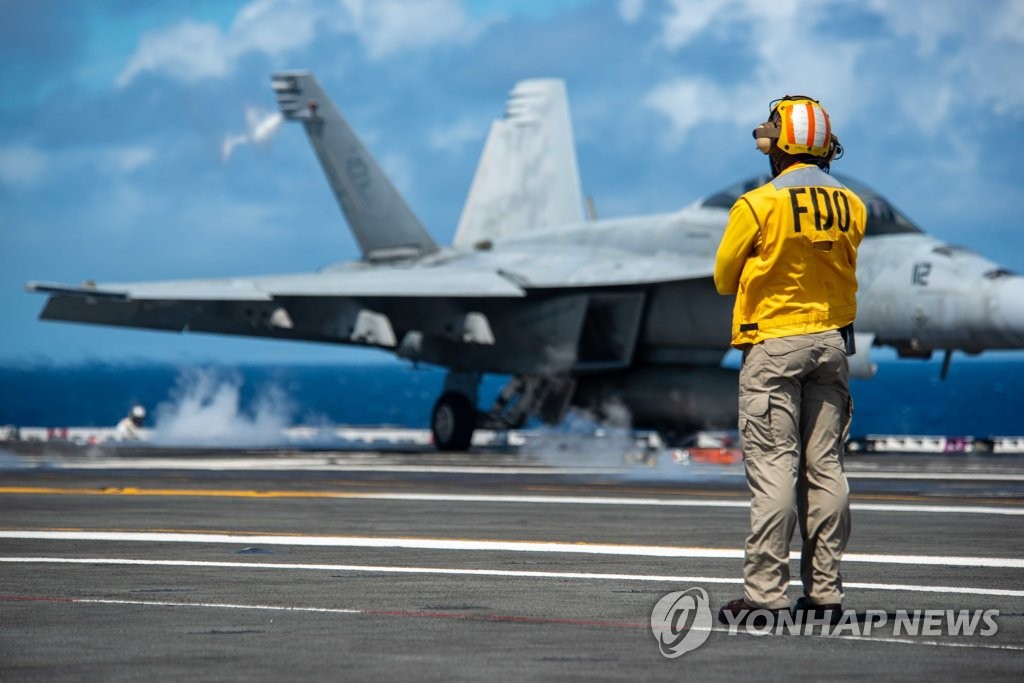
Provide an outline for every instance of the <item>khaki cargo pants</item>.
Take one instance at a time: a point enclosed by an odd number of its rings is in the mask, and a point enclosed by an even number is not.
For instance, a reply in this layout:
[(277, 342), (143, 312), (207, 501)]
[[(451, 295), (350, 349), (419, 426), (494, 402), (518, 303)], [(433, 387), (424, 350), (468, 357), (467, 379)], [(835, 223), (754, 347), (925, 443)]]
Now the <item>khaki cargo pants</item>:
[(849, 490), (843, 467), (843, 452), (853, 408), (848, 389), (849, 372), (843, 339), (838, 330), (766, 340), (746, 351), (740, 375), (739, 424), (748, 483), (751, 493), (751, 532), (746, 542), (744, 571), (745, 599), (751, 605), (773, 609), (788, 608), (789, 553), (794, 527), (799, 520), (802, 538), (801, 575), (805, 596), (817, 604), (841, 603), (843, 596), (840, 563), (850, 533)]

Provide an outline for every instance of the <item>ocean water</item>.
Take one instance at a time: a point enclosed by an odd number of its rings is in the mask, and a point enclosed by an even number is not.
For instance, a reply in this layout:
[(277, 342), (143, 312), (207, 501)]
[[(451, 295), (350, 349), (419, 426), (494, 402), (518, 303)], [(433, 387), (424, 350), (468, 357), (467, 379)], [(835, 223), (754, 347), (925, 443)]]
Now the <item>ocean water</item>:
[[(178, 367), (173, 365), (88, 363), (75, 365), (48, 365), (0, 366), (0, 425), (55, 427), (70, 426), (112, 427), (137, 402), (147, 407), (152, 422), (183, 411), (204, 412), (210, 420), (239, 420), (243, 426), (340, 425), (385, 425), (427, 428), (430, 410), (444, 383), (443, 369), (392, 363), (376, 365), (272, 365)], [(946, 380), (939, 379), (939, 362), (893, 361), (879, 363), (879, 373), (871, 380), (855, 380), (850, 384), (856, 406), (852, 434), (923, 434), (991, 436), (1024, 435), (1024, 360), (955, 359)], [(481, 405), (488, 405), (506, 379), (488, 375), (481, 386)]]

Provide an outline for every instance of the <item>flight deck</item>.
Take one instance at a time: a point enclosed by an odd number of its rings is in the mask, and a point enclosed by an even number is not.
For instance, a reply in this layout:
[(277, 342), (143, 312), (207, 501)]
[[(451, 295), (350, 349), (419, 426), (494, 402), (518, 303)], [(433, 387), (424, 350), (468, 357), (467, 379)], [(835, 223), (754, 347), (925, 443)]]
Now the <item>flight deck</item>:
[[(993, 680), (1020, 680), (1024, 659), (1024, 456), (1011, 454), (888, 455), (861, 452), (847, 459), (854, 530), (843, 566), (847, 609), (891, 616), (887, 627), (828, 635), (750, 635), (715, 624), (704, 645), (674, 660), (663, 657), (651, 628), (651, 612), (663, 595), (697, 586), (707, 591), (712, 608), (741, 594), (742, 551), (750, 506), (741, 464), (667, 458), (627, 462), (601, 438), (531, 450), (512, 444), (457, 454), (412, 447), (403, 451), (120, 447), (8, 443), (0, 448), (0, 572), (4, 585), (0, 599), (0, 672), (5, 680), (162, 679), (269, 680), (295, 679), (532, 680), (538, 679), (773, 680), (956, 678), (982, 675)], [(892, 621), (900, 610), (998, 611), (995, 634), (894, 633)]]

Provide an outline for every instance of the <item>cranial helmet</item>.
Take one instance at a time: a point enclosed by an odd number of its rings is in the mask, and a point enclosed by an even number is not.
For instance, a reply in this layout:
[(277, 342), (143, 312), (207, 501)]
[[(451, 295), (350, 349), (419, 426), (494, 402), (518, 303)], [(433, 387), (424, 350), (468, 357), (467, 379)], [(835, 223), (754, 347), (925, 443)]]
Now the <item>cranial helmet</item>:
[(815, 100), (808, 97), (788, 95), (771, 103), (769, 120), (752, 130), (758, 149), (765, 154), (770, 154), (774, 147), (791, 156), (800, 156), (807, 155), (815, 158), (816, 162), (826, 166), (833, 160), (842, 155), (842, 147), (837, 136), (832, 133), (829, 116), (823, 107)]

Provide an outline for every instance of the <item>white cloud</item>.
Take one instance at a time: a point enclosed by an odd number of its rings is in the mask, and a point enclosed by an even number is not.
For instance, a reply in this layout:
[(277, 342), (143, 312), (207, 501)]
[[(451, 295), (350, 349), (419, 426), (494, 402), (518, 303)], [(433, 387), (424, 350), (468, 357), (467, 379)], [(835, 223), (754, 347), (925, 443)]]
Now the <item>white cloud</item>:
[[(929, 87), (939, 92), (951, 88), (955, 93), (955, 103), (947, 108), (945, 117), (937, 121), (934, 112), (921, 112), (925, 130), (936, 131), (955, 117), (977, 115), (988, 109), (998, 115), (1024, 116), (1024, 78), (1019, 67), (1024, 61), (1024, 5), (1017, 0), (997, 0), (980, 6), (955, 0), (937, 0), (927, 3), (908, 3), (895, 0), (871, 0), (870, 8), (881, 17), (891, 32), (901, 38), (908, 38), (916, 50), (916, 57), (890, 74), (898, 85), (909, 89)], [(909, 98), (902, 98), (905, 107)]]
[(66, 148), (52, 155), (51, 164), (52, 169), (51, 176), (56, 177), (64, 174), (83, 173), (98, 175), (107, 178), (117, 178), (129, 175), (152, 162), (156, 157), (156, 151), (152, 147), (138, 146), (87, 146)]
[[(821, 99), (842, 133), (845, 122), (895, 108), (902, 116), (886, 125), (892, 135), (894, 125), (904, 126), (908, 133), (931, 139), (958, 119), (981, 120), (990, 112), (1000, 116), (1024, 117), (1024, 76), (1018, 66), (1024, 62), (1024, 4), (1010, 0), (992, 3), (985, 12), (957, 0), (938, 0), (924, 4), (889, 0), (870, 0), (860, 14), (864, 22), (881, 21), (885, 33), (874, 32), (869, 36), (825, 30), (836, 9), (851, 10), (836, 0), (812, 3), (784, 0), (766, 4), (758, 0), (668, 0), (658, 42), (671, 52), (678, 52), (700, 37), (722, 37), (719, 49), (729, 50), (728, 40), (742, 34), (752, 64), (749, 75), (730, 85), (712, 81), (700, 74), (683, 74), (651, 88), (644, 103), (667, 117), (677, 142), (707, 122), (756, 122), (763, 113), (747, 116), (752, 101), (758, 108), (786, 93), (806, 94)], [(878, 45), (884, 46), (884, 53), (875, 52)]]
[(862, 49), (859, 45), (838, 43), (832, 38), (819, 37), (803, 27), (814, 26), (823, 16), (823, 5), (802, 5), (793, 0), (780, 0), (768, 5), (756, 0), (702, 0), (696, 3), (685, 0), (670, 0), (670, 11), (662, 26), (661, 42), (669, 50), (679, 50), (703, 32), (727, 35), (741, 34), (747, 37), (755, 64), (749, 77), (731, 85), (723, 85), (699, 76), (677, 77), (651, 88), (644, 103), (667, 117), (674, 131), (669, 142), (679, 142), (703, 124), (726, 123), (754, 125), (766, 117), (768, 102), (785, 94), (806, 94), (821, 100), (835, 120), (842, 121), (853, 107), (859, 92), (856, 86), (856, 60)]
[(19, 143), (0, 148), (0, 184), (21, 186), (26, 187), (36, 185), (42, 180), (50, 165), (50, 160), (48, 155), (32, 146)]
[(954, 93), (952, 88), (947, 82), (937, 86), (932, 83), (915, 84), (911, 83), (901, 88), (900, 98), (897, 102), (898, 107), (902, 114), (901, 121), (909, 123), (927, 136), (933, 136), (938, 133), (951, 114), (954, 104)]
[(1024, 3), (1018, 2), (1008, 2), (1000, 10), (992, 13), (993, 38), (1002, 39), (1024, 44)]
[(730, 6), (740, 4), (733, 0), (669, 0), (670, 11), (663, 24), (662, 39), (665, 45), (672, 51), (684, 45), (707, 28), (715, 21), (729, 10)]
[(644, 11), (645, 0), (620, 0), (618, 5), (620, 17), (627, 23), (633, 23), (638, 20)]
[(117, 169), (122, 172), (130, 173), (148, 164), (154, 159), (155, 155), (154, 151), (150, 148), (146, 147), (126, 147), (112, 150), (111, 154)]
[(226, 40), (217, 27), (211, 24), (199, 24), (188, 19), (163, 31), (146, 34), (142, 37), (138, 48), (117, 78), (116, 83), (118, 87), (125, 87), (139, 75), (148, 71), (166, 71), (186, 82), (194, 82), (205, 78), (222, 76), (229, 72), (229, 58)]
[(431, 47), (438, 44), (471, 42), (484, 27), (470, 21), (459, 3), (452, 0), (374, 0), (370, 3), (363, 0), (348, 0), (345, 4), (359, 9), (353, 12), (357, 31), (371, 59), (382, 58), (405, 50)]
[(0, 184), (27, 187), (32, 187), (44, 185), (69, 173), (79, 173), (98, 174), (105, 177), (115, 177), (129, 174), (150, 163), (155, 157), (154, 149), (142, 146), (82, 147), (67, 148), (57, 153), (46, 153), (30, 145), (19, 143), (0, 148)]
[(318, 28), (330, 32), (347, 29), (351, 24), (343, 9), (336, 3), (313, 0), (256, 0), (242, 8), (236, 16), (226, 37), (229, 52), (233, 58), (250, 51), (262, 52), (271, 55), (280, 55), (309, 45), (315, 37)]
[(345, 9), (337, 2), (325, 0), (254, 0), (238, 12), (226, 33), (213, 23), (199, 23), (190, 19), (143, 35), (138, 48), (118, 77), (117, 85), (123, 88), (144, 72), (162, 73), (185, 82), (222, 77), (230, 73), (237, 59), (250, 52), (260, 52), (274, 56), (285, 54), (311, 44), (318, 29), (330, 32), (344, 30), (350, 26)]
[(700, 79), (689, 79), (679, 78), (659, 84), (643, 99), (646, 105), (660, 112), (671, 122), (674, 133), (673, 140), (677, 141), (703, 122), (719, 120), (730, 111), (725, 107), (706, 108), (702, 103), (720, 101), (720, 97), (716, 97), (717, 87)]
[(226, 32), (213, 23), (200, 23), (189, 19), (145, 34), (115, 83), (123, 88), (143, 73), (159, 73), (184, 82), (223, 77), (231, 72), (238, 59), (251, 52), (277, 56), (293, 53), (310, 46), (319, 35), (348, 35), (356, 37), (364, 46), (370, 59), (379, 59), (407, 50), (423, 49), (442, 44), (472, 41), (485, 27), (470, 20), (456, 0), (276, 0), (253, 0), (239, 11)]
[(919, 54), (923, 56), (931, 56), (936, 53), (940, 42), (946, 38), (960, 33), (967, 24), (972, 23), (971, 16), (980, 13), (977, 5), (956, 0), (931, 0), (926, 3), (907, 2), (899, 0), (870, 0), (867, 6), (873, 11), (883, 17), (888, 27), (897, 35), (911, 38), (915, 43)]

